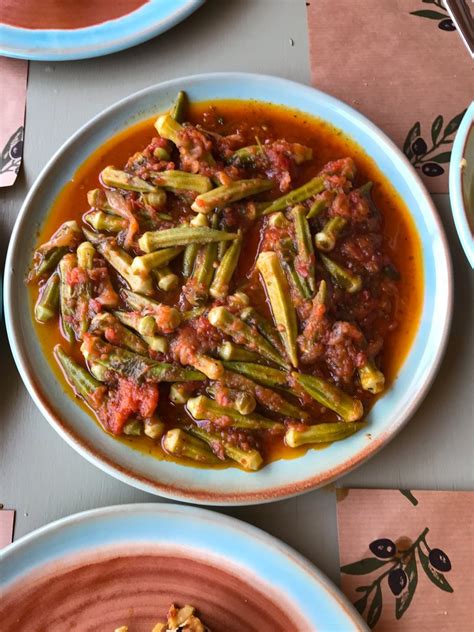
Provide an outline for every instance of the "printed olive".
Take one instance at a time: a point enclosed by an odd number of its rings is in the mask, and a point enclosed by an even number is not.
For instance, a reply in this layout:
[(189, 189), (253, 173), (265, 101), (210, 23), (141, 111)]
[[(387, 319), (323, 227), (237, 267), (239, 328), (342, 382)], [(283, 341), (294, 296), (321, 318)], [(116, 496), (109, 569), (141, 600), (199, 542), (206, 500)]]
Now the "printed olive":
[(452, 31), (456, 30), (456, 28), (452, 20), (448, 18), (439, 21), (438, 24), (438, 28), (445, 31)]
[(411, 148), (414, 154), (418, 156), (421, 155), (425, 154), (427, 150), (427, 145), (423, 138), (419, 137), (412, 144)]
[(9, 152), (11, 160), (12, 159), (16, 159), (21, 157), (23, 149), (23, 141), (20, 140), (11, 147)]
[(446, 572), (450, 571), (452, 567), (449, 559), (447, 555), (441, 549), (435, 548), (430, 551), (429, 556), (429, 560), (432, 567), (439, 571)]
[(389, 573), (388, 578), (388, 583), (391, 591), (396, 597), (400, 594), (406, 586), (408, 582), (407, 576), (404, 570), (400, 569), (395, 569)]
[(381, 538), (374, 541), (370, 543), (369, 548), (373, 554), (382, 559), (386, 559), (390, 558), (394, 556), (396, 552), (396, 547), (393, 541), (389, 539), (385, 538)]
[(423, 164), (422, 169), (423, 174), (430, 177), (433, 177), (441, 175), (445, 172), (444, 171), (443, 167), (438, 164), (431, 162)]

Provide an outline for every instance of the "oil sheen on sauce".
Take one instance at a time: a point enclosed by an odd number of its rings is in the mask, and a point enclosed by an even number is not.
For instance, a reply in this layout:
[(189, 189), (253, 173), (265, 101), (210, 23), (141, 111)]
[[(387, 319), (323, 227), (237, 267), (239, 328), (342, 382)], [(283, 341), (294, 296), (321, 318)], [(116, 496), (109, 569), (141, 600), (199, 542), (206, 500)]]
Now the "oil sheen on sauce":
[[(326, 162), (351, 155), (357, 167), (356, 185), (369, 181), (374, 182), (373, 193), (374, 202), (384, 216), (384, 232), (386, 247), (401, 276), (396, 318), (399, 326), (385, 338), (382, 370), (385, 374), (387, 387), (394, 380), (406, 357), (418, 328), (423, 298), (423, 273), (420, 241), (413, 221), (404, 202), (371, 158), (347, 136), (324, 121), (285, 107), (250, 101), (232, 101), (193, 104), (187, 117), (191, 122), (205, 125), (209, 117), (221, 117), (223, 124), (220, 133), (230, 133), (241, 120), (256, 126), (266, 126), (274, 136), (313, 147), (314, 158), (310, 165), (304, 167), (293, 185), (298, 186), (317, 173)], [(100, 186), (98, 175), (105, 166), (110, 165), (122, 168), (129, 156), (145, 147), (156, 134), (152, 118), (128, 128), (108, 141), (85, 161), (61, 191), (38, 235), (38, 245), (47, 240), (62, 222), (72, 219), (80, 221), (82, 216), (89, 208), (86, 197), (89, 190)], [(69, 348), (59, 331), (58, 322), (54, 320), (44, 325), (35, 323), (41, 346), (55, 373), (67, 392), (71, 391), (54, 359), (52, 349), (60, 342), (67, 353), (83, 363), (78, 347)], [(117, 440), (159, 458), (173, 459), (164, 455), (159, 443), (153, 443), (149, 438), (121, 437)], [(271, 447), (267, 460), (299, 457), (309, 448), (290, 449), (279, 444)], [(161, 396), (158, 413), (165, 420), (173, 416), (173, 403), (162, 408), (165, 398)], [(32, 314), (38, 291), (37, 287), (30, 287)], [(85, 409), (94, 417), (85, 404), (77, 402)], [(250, 253), (246, 260), (253, 261)], [(254, 247), (249, 243), (246, 250)]]

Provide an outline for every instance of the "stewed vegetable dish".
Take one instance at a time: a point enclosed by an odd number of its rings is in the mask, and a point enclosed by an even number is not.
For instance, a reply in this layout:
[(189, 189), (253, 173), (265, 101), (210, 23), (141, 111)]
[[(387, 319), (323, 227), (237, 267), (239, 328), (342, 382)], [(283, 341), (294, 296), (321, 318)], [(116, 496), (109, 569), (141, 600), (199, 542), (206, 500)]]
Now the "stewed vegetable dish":
[(105, 431), (159, 457), (202, 466), (235, 465), (253, 472), (275, 458), (297, 456), (310, 447), (323, 446), (371, 427), (364, 419), (372, 404), (394, 378), (416, 330), (421, 304), (421, 262), (417, 236), (405, 207), (375, 165), (355, 144), (324, 122), (284, 108), (256, 102), (221, 101), (191, 105), (181, 92), (171, 110), (116, 137), (87, 161), (61, 193), (40, 236), (28, 277), (34, 301), (34, 312), (45, 353), (53, 359), (76, 396), (92, 410)]

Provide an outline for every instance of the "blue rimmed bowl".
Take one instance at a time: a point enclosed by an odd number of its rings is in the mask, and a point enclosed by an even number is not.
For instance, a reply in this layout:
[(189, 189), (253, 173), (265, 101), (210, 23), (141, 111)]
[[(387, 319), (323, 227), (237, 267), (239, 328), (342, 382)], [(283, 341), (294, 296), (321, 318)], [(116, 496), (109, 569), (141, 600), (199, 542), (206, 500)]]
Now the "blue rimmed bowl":
[[(183, 20), (203, 4), (206, 0), (147, 0), (138, 8), (114, 19), (101, 18), (99, 22), (80, 28), (55, 28), (31, 29), (0, 22), (0, 55), (17, 58), (40, 61), (61, 61), (83, 59), (110, 54), (142, 43), (170, 29)], [(29, 10), (20, 3), (17, 10)], [(106, 3), (101, 9), (107, 9)], [(8, 8), (3, 9), (7, 15)], [(15, 8), (12, 4), (11, 11)]]
[(331, 582), (311, 564), (286, 545), (262, 531), (235, 519), (202, 509), (169, 504), (135, 504), (98, 509), (68, 517), (40, 529), (6, 548), (2, 553), (2, 572), (0, 579), (2, 598), (0, 609), (3, 631), (30, 632), (32, 620), (36, 629), (61, 630), (72, 629), (105, 631), (127, 624), (135, 632), (149, 631), (165, 614), (171, 603), (194, 605), (205, 623), (213, 630), (260, 632), (307, 632), (311, 630), (355, 632), (368, 632), (368, 628), (353, 607)]
[(449, 190), (451, 207), (456, 227), (460, 241), (470, 265), (474, 270), (474, 103), (473, 101), (464, 116), (457, 132), (452, 148), (449, 175)]
[[(356, 111), (336, 99), (314, 89), (275, 77), (236, 73), (218, 73), (183, 78), (163, 83), (134, 94), (103, 112), (79, 130), (50, 160), (29, 192), (15, 225), (7, 256), (5, 279), (5, 318), (12, 351), (24, 383), (42, 413), (63, 438), (90, 462), (123, 481), (149, 492), (185, 501), (229, 505), (259, 503), (288, 497), (329, 483), (362, 463), (384, 446), (405, 424), (425, 396), (440, 363), (449, 331), (452, 302), (452, 282), (450, 258), (444, 233), (431, 199), (416, 173), (403, 155), (381, 131)], [(421, 243), (424, 272), (423, 304), (419, 327), (409, 353), (394, 383), (368, 414), (368, 432), (360, 432), (323, 450), (309, 451), (299, 459), (274, 461), (256, 474), (232, 468), (220, 471), (193, 468), (160, 460), (134, 450), (103, 432), (63, 389), (43, 354), (33, 325), (28, 293), (24, 280), (39, 229), (56, 197), (86, 158), (112, 136), (128, 126), (167, 109), (179, 89), (185, 89), (193, 101), (217, 99), (254, 99), (288, 106), (327, 120), (348, 135), (365, 150), (395, 187), (405, 202), (415, 222)]]

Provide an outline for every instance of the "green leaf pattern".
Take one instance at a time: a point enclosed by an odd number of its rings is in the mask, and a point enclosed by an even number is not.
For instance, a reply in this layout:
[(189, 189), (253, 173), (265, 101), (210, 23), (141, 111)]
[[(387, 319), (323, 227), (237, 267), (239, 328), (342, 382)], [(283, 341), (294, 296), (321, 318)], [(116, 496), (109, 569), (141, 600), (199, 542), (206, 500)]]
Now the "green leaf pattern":
[[(419, 579), (418, 568), (418, 560), (426, 576), (434, 586), (450, 594), (454, 590), (444, 575), (432, 566), (437, 564), (435, 554), (432, 565), (430, 561), (432, 555), (437, 552), (433, 549), (432, 553), (426, 541), (426, 537), (430, 530), (426, 527), (412, 544), (405, 550), (399, 550), (389, 559), (379, 559), (375, 557), (365, 558), (341, 567), (341, 573), (352, 575), (362, 575), (371, 574), (385, 566), (371, 584), (357, 586), (356, 591), (363, 594), (354, 602), (354, 606), (362, 616), (367, 609), (366, 619), (369, 626), (373, 629), (379, 620), (383, 610), (383, 583), (395, 569), (402, 569), (406, 575), (407, 583), (402, 593), (396, 596), (395, 603), (395, 616), (397, 620), (401, 619), (410, 606), (414, 598)], [(399, 490), (416, 506), (418, 501), (409, 490)]]
[[(415, 168), (420, 170), (425, 176), (434, 177), (442, 175), (445, 170), (441, 165), (449, 163), (451, 156), (451, 149), (455, 134), (466, 111), (464, 110), (453, 117), (446, 125), (443, 130), (444, 119), (442, 115), (438, 114), (433, 121), (431, 127), (431, 148), (422, 136), (421, 125), (419, 121), (415, 122), (408, 132), (403, 145), (403, 151), (410, 162)], [(437, 152), (435, 152), (448, 144), (449, 149)]]

